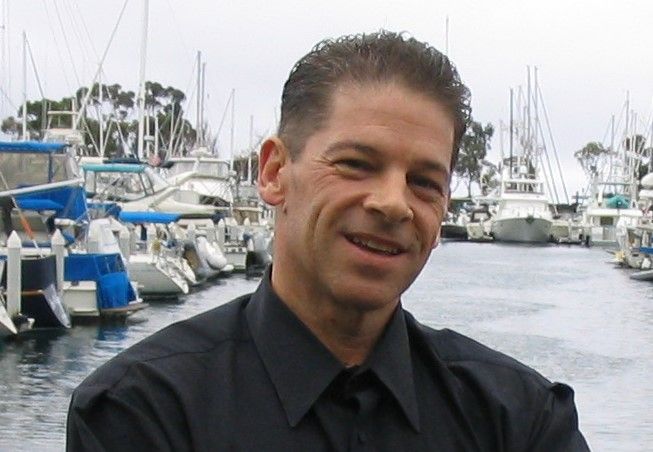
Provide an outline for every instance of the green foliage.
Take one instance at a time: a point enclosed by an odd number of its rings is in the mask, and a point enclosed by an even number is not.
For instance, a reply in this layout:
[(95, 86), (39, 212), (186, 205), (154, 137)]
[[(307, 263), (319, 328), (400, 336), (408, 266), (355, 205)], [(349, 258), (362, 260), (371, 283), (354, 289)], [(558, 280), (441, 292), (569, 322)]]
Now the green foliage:
[(486, 165), (484, 161), (491, 146), (490, 141), (494, 132), (494, 127), (488, 122), (484, 127), (480, 122), (472, 121), (461, 142), (461, 146), (457, 162), (454, 170), (454, 174), (466, 182), (467, 187), (468, 197), (471, 197), (471, 188), (474, 183), (481, 184), (481, 177), (483, 169)]
[[(106, 156), (120, 156), (136, 152), (137, 145), (138, 123), (136, 117), (137, 98), (134, 91), (124, 90), (120, 84), (102, 85), (102, 93), (97, 82), (92, 88), (84, 114), (81, 122), (86, 143), (94, 148), (96, 154), (100, 144), (100, 120), (104, 125), (104, 147)], [(145, 135), (153, 137), (155, 133), (155, 116), (159, 126), (159, 141), (163, 147), (170, 148), (171, 131), (174, 138), (172, 145), (175, 149), (190, 149), (196, 142), (196, 131), (184, 116), (185, 112), (182, 104), (187, 96), (180, 90), (171, 86), (163, 87), (160, 83), (149, 81), (145, 83), (145, 116), (149, 118), (149, 128), (145, 128)], [(60, 112), (73, 110), (73, 103), (77, 106), (81, 105), (88, 92), (88, 87), (81, 87), (71, 96), (58, 100), (45, 99), (27, 102), (27, 129), (30, 139), (43, 140), (46, 128), (72, 128), (72, 115), (55, 114), (48, 117), (47, 112)], [(3, 119), (0, 128), (5, 133), (18, 137), (22, 129), (22, 105), (15, 116), (11, 116)]]
[(600, 142), (589, 142), (582, 148), (574, 153), (574, 157), (576, 158), (583, 169), (588, 174), (593, 175), (597, 174), (597, 169), (598, 163), (602, 156), (608, 153), (610, 149), (606, 149)]
[(489, 162), (483, 161), (484, 166), (479, 183), (481, 188), (481, 192), (483, 196), (487, 195), (495, 188), (499, 187), (500, 183), (500, 177), (497, 166)]

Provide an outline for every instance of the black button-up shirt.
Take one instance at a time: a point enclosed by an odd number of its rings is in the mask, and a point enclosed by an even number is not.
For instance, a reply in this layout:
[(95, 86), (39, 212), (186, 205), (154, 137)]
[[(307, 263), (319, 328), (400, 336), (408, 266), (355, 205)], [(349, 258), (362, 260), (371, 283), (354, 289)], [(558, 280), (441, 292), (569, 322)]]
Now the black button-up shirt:
[(589, 451), (578, 428), (572, 390), (565, 385), (552, 383), (521, 363), (449, 330), (436, 331), (421, 325), (399, 306), (368, 360), (361, 366), (346, 369), (272, 291), (268, 272), (255, 293), (168, 327), (118, 355), (87, 378), (74, 392), (68, 419), (67, 450), (210, 451), (229, 450), (258, 451)]

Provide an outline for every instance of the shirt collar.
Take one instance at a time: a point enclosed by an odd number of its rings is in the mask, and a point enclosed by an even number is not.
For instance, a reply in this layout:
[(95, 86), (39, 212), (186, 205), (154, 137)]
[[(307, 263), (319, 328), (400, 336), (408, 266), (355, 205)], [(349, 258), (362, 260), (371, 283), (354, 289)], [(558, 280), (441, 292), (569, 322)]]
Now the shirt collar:
[(420, 420), (415, 388), (409, 338), (406, 326), (406, 321), (402, 307), (399, 305), (374, 349), (366, 364), (377, 376), (392, 394), (399, 404), (405, 416), (416, 431), (420, 432)]
[[(298, 318), (286, 306), (273, 290), (270, 282), (271, 268), (269, 265), (259, 286), (251, 298), (246, 310), (246, 317), (253, 340), (285, 411), (289, 423), (293, 428), (297, 425), (328, 386), (344, 367)], [(409, 341), (403, 309), (399, 306), (365, 365), (374, 372), (395, 398), (414, 429), (419, 431), (419, 417), (414, 382)]]
[(293, 428), (298, 424), (324, 390), (344, 367), (295, 315), (286, 306), (273, 291), (270, 282), (270, 267), (268, 267), (257, 290), (252, 296), (246, 310), (246, 317), (255, 345), (274, 386), (285, 411), (289, 423)]

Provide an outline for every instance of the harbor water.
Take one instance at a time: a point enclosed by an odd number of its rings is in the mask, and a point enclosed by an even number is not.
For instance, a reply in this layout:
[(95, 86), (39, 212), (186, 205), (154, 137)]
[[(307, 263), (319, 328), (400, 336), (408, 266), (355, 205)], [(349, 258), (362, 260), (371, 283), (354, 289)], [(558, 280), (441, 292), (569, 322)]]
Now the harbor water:
[[(609, 263), (611, 256), (602, 250), (573, 246), (529, 246), (448, 242), (435, 251), (420, 277), (403, 298), (404, 306), (423, 322), (433, 327), (453, 329), (514, 357), (535, 368), (550, 379), (568, 383), (574, 388), (582, 429), (592, 449), (598, 451), (648, 451), (653, 449), (653, 330), (653, 284), (629, 279), (628, 272)], [(254, 289), (258, 282), (235, 275), (201, 291), (195, 292), (179, 303), (152, 304), (148, 309), (136, 315), (125, 325), (82, 325), (66, 331), (37, 332), (0, 345), (0, 451), (63, 450), (65, 442), (65, 419), (71, 393), (87, 374), (115, 354), (162, 327), (211, 308)]]

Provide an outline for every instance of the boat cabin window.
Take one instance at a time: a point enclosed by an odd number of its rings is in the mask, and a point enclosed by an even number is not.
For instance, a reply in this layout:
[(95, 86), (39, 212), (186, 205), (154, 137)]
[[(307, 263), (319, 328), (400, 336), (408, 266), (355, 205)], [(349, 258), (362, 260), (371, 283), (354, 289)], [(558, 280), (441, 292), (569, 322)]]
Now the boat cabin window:
[(600, 217), (599, 221), (601, 226), (613, 226), (614, 224), (614, 218), (609, 216)]
[(142, 173), (101, 172), (87, 172), (85, 178), (85, 189), (88, 195), (104, 200), (125, 201), (132, 201), (153, 194), (151, 188), (147, 189), (143, 181)]
[(199, 174), (212, 177), (225, 178), (225, 179), (229, 177), (229, 165), (225, 162), (216, 162), (218, 161), (210, 162), (200, 161), (199, 165), (197, 170)]
[(0, 167), (6, 180), (9, 189), (21, 187), (39, 185), (48, 183), (65, 181), (76, 177), (76, 173), (74, 165), (68, 155), (64, 154), (34, 153), (18, 153), (4, 152), (0, 154)]
[(180, 161), (174, 163), (168, 170), (170, 176), (178, 175), (186, 172), (193, 171), (194, 162), (190, 161)]

